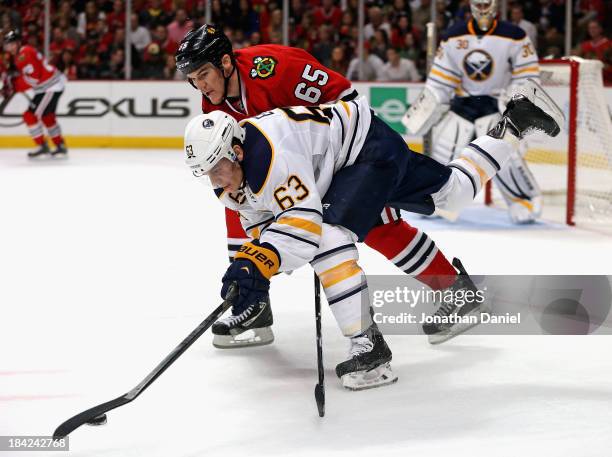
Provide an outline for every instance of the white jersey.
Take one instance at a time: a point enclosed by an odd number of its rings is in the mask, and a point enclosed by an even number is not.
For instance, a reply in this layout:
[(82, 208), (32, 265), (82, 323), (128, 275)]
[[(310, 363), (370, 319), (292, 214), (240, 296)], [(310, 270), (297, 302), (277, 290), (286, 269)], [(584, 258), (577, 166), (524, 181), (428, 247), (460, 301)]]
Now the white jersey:
[(486, 95), (496, 97), (511, 84), (518, 84), (525, 78), (539, 79), (538, 57), (531, 41), (524, 30), (507, 21), (495, 21), (493, 27), (487, 32), (481, 35), (477, 35), (473, 22), (457, 24), (444, 33), (425, 85), (438, 94), (443, 102), (447, 102), (455, 96), (464, 97)]
[(241, 164), (245, 178), (245, 186), (237, 193), (216, 191), (217, 195), (226, 206), (240, 213), (242, 225), (249, 236), (271, 244), (278, 250), (281, 258), (280, 271), (293, 270), (311, 261), (318, 249), (322, 230), (322, 198), (330, 186), (333, 176), (337, 171), (354, 163), (364, 143), (371, 122), (371, 110), (364, 96), (352, 101), (314, 107), (279, 108), (242, 121), (241, 125), (247, 130), (244, 145), (245, 155)]

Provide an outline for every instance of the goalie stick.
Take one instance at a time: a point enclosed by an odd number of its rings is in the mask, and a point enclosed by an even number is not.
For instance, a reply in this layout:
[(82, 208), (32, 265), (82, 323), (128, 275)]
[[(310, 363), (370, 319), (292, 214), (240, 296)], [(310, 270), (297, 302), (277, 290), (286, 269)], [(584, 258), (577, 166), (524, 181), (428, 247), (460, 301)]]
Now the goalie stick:
[(325, 416), (325, 399), (324, 376), (323, 356), (322, 347), (321, 313), (320, 285), (320, 281), (316, 273), (314, 273), (315, 312), (317, 356), (318, 382), (315, 386), (314, 393), (318, 411), (320, 417)]
[(52, 439), (57, 440), (63, 438), (82, 425), (88, 423), (92, 425), (100, 425), (106, 422), (106, 413), (110, 411), (133, 401), (146, 389), (168, 368), (232, 305), (232, 301), (237, 295), (237, 285), (234, 283), (229, 289), (224, 301), (199, 325), (165, 358), (135, 387), (125, 394), (112, 400), (93, 407), (74, 416), (62, 423), (55, 431)]
[[(426, 71), (428, 76), (432, 66), (435, 56), (437, 41), (435, 22), (428, 22), (426, 25), (426, 35), (427, 39), (426, 48)], [(423, 153), (426, 155), (431, 156), (432, 152), (432, 145), (433, 127), (423, 136)]]

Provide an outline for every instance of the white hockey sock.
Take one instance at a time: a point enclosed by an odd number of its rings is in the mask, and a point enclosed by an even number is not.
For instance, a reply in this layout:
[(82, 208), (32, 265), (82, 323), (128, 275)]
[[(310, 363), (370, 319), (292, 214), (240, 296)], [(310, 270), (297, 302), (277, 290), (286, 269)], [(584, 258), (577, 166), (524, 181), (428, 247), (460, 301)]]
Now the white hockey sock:
[(447, 182), (439, 191), (432, 195), (436, 208), (448, 212), (455, 213), (460, 211), (472, 201), (484, 186), (488, 180), (495, 176), (509, 159), (510, 155), (517, 146), (519, 139), (509, 134), (502, 139), (497, 139), (487, 135), (483, 135), (467, 145), (463, 150), (460, 157), (452, 161), (448, 165), (452, 172)]
[(340, 329), (345, 336), (349, 337), (357, 335), (366, 330), (373, 323), (369, 312), (370, 306), (366, 278), (364, 273), (357, 263), (358, 257), (358, 251), (347, 231), (341, 227), (323, 224), (323, 232), (319, 250), (311, 263), (322, 284), (328, 303)]

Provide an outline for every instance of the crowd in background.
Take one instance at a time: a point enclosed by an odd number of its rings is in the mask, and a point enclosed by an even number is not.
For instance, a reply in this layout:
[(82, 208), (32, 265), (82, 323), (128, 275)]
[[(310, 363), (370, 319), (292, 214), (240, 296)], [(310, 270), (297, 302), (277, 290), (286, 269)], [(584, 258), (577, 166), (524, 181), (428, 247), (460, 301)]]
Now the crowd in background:
[[(50, 60), (71, 79), (124, 79), (125, 4), (123, 0), (52, 0)], [(430, 0), (389, 0), (385, 1), (366, 1), (364, 80), (386, 81), (422, 81), (425, 76), (425, 25), (430, 19)], [(192, 28), (205, 23), (205, 0), (132, 0), (131, 30), (133, 79), (181, 79), (182, 75), (176, 72), (174, 54), (181, 38)], [(354, 80), (358, 80), (358, 61), (356, 55), (358, 36), (358, 0), (290, 0), (290, 45), (304, 48), (326, 66)], [(282, 44), (282, 3), (274, 0), (211, 0), (212, 22), (222, 26), (236, 48), (265, 43)], [(537, 47), (540, 57), (561, 57), (565, 46), (565, 8), (563, 0), (524, 0), (508, 2), (508, 19), (525, 30)], [(605, 82), (612, 83), (612, 45), (605, 32), (611, 30), (612, 1), (594, 0), (577, 0), (574, 5), (573, 54), (602, 60), (606, 66), (604, 72)], [(2, 35), (12, 29), (20, 29), (25, 43), (43, 49), (44, 5), (43, 0), (1, 0), (0, 15)], [(469, 0), (436, 0), (438, 30), (443, 30), (459, 21), (470, 20)]]

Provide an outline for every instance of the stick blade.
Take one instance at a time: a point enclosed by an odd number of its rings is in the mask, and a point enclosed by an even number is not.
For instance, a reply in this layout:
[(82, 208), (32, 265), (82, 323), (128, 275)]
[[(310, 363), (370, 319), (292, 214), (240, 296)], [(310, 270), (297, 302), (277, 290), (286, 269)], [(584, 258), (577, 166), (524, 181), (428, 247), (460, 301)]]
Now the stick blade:
[(92, 421), (96, 418), (116, 408), (132, 401), (124, 395), (108, 402), (95, 406), (68, 419), (57, 427), (53, 434), (53, 439), (58, 440), (67, 436), (76, 429), (85, 424)]
[(324, 386), (321, 384), (316, 384), (315, 387), (314, 393), (318, 411), (320, 417), (324, 417), (325, 413), (325, 393)]

